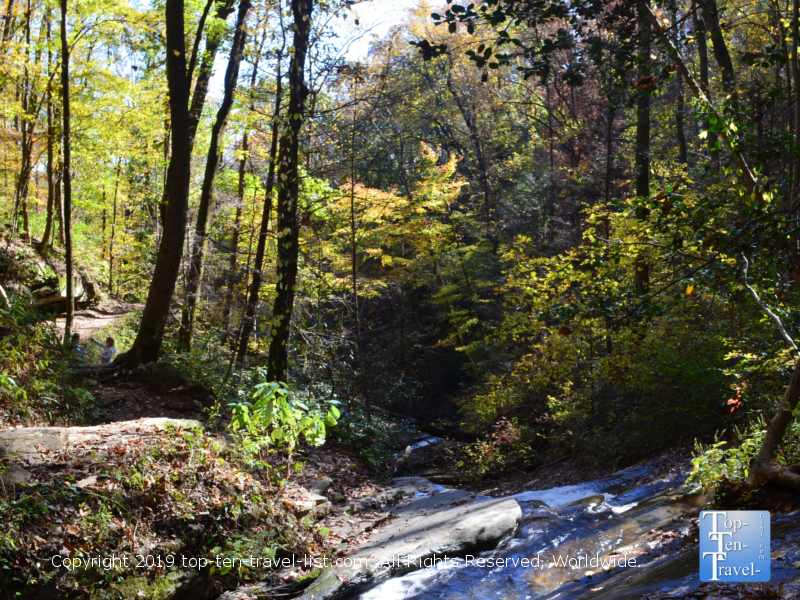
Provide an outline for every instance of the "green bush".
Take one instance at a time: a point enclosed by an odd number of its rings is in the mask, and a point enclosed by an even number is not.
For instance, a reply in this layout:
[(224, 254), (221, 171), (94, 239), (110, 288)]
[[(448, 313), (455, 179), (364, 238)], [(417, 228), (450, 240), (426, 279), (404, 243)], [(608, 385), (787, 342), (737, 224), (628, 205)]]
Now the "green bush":
[(291, 389), (285, 383), (262, 382), (255, 385), (254, 402), (245, 401), (231, 403), (232, 415), (230, 430), (240, 439), (243, 452), (254, 460), (261, 458), (272, 449), (284, 449), (287, 453), (287, 469), (290, 463), (292, 455), (302, 437), (309, 445), (316, 446), (323, 444), (326, 438), (326, 427), (333, 427), (340, 414), (335, 399), (319, 401), (309, 395), (307, 399), (303, 399), (298, 391)]

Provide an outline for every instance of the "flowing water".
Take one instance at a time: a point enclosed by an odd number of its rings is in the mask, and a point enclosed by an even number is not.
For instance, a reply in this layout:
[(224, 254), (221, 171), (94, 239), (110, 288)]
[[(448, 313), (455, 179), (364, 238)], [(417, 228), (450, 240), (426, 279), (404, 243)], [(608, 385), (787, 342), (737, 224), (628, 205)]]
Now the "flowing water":
[[(394, 577), (350, 598), (362, 600), (463, 599), (531, 600), (543, 598), (578, 600), (585, 598), (614, 600), (637, 599), (649, 594), (667, 597), (698, 588), (698, 550), (691, 518), (704, 503), (703, 495), (683, 484), (685, 473), (634, 487), (634, 478), (647, 478), (647, 467), (626, 470), (589, 483), (517, 494), (524, 515), (515, 533), (494, 550), (439, 563), (436, 568), (421, 570)], [(800, 577), (800, 549), (800, 520), (796, 513), (772, 518), (772, 582), (790, 581)], [(653, 532), (662, 528), (669, 533)]]

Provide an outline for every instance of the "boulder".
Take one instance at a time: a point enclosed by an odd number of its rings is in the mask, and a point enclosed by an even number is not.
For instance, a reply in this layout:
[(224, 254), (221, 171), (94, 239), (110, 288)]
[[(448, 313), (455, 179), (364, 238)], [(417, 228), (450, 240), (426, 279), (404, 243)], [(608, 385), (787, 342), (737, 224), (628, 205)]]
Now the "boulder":
[(304, 488), (299, 488), (299, 498), (285, 499), (285, 501), (298, 518), (309, 518), (313, 520), (318, 520), (324, 517), (329, 513), (332, 506), (331, 502), (325, 497), (310, 491)]
[[(330, 567), (307, 588), (301, 600), (325, 600), (339, 596), (346, 592), (346, 588), (363, 585), (387, 577), (396, 572), (416, 570), (428, 566), (433, 557), (445, 555), (452, 558), (474, 551), (491, 548), (514, 530), (521, 517), (521, 510), (515, 498), (486, 499), (461, 490), (443, 489), (418, 478), (406, 478), (396, 481), (393, 490), (376, 494), (372, 502), (360, 501), (365, 507), (379, 504), (389, 498), (403, 497), (391, 511), (392, 520), (374, 530), (365, 544), (344, 563)], [(410, 490), (416, 490), (408, 497)]]
[(148, 381), (152, 378), (153, 370), (155, 365), (154, 361), (137, 366), (131, 373), (131, 378), (132, 378), (138, 381)]
[(28, 456), (39, 456), (40, 452), (39, 448), (52, 451), (61, 449), (66, 441), (65, 429), (54, 427), (46, 428), (24, 428), (8, 430), (0, 430), (0, 458), (16, 458)]
[(441, 487), (424, 478), (414, 477), (403, 477), (392, 480), (394, 487), (361, 499), (353, 501), (348, 505), (348, 512), (360, 512), (366, 510), (380, 510), (389, 505), (393, 505), (402, 500), (441, 489)]
[(187, 383), (179, 369), (172, 365), (164, 362), (159, 361), (153, 367), (149, 383), (149, 387), (155, 392), (166, 393)]
[(332, 480), (327, 477), (322, 477), (319, 479), (315, 479), (311, 481), (306, 483), (306, 487), (311, 491), (317, 494), (323, 495), (330, 489), (333, 484)]
[(16, 465), (9, 465), (0, 474), (0, 481), (6, 485), (10, 485), (27, 482), (32, 478), (32, 474), (26, 470)]
[(87, 427), (76, 427), (24, 428), (8, 430), (0, 430), (0, 458), (26, 458), (35, 459), (40, 456), (40, 449), (46, 452), (60, 450), (70, 443), (83, 443), (102, 449), (139, 437), (146, 437), (168, 429), (184, 430), (203, 426), (200, 422), (188, 419), (146, 418), (133, 421), (125, 421)]

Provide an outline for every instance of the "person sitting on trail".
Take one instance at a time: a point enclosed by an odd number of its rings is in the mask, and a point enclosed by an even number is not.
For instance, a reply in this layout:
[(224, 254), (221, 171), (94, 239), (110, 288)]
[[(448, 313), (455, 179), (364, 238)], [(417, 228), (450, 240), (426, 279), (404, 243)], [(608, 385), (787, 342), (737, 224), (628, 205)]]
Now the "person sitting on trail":
[(100, 364), (105, 365), (111, 364), (113, 357), (116, 352), (113, 338), (107, 336), (105, 344), (104, 344), (93, 338), (91, 340), (101, 348), (100, 355)]
[(71, 339), (71, 352), (80, 360), (84, 360), (86, 357), (86, 346), (80, 342), (80, 334), (76, 332), (72, 334)]

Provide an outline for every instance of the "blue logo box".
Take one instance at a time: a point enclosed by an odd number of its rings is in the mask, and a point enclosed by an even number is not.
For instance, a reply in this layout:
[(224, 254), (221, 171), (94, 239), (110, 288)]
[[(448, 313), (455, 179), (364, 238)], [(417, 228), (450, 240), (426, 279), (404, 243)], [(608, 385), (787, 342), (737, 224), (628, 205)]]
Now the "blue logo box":
[(700, 579), (705, 582), (764, 582), (770, 580), (770, 513), (766, 511), (703, 511), (700, 515), (699, 529), (700, 535)]

